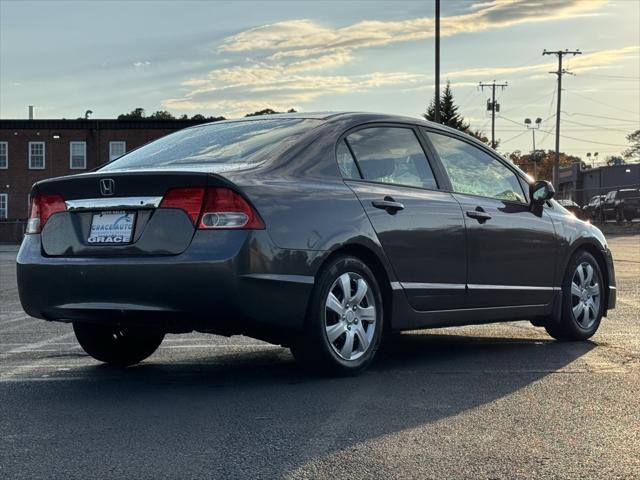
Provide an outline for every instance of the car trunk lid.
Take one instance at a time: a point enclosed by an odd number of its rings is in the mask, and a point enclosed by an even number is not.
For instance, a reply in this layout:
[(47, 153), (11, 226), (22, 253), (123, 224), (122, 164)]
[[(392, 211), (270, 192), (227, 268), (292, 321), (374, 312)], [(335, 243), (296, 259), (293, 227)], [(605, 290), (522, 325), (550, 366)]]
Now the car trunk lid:
[(189, 246), (196, 230), (193, 219), (183, 210), (176, 208), (158, 208), (168, 191), (178, 188), (204, 188), (210, 186), (228, 186), (229, 182), (220, 176), (199, 172), (99, 172), (49, 180), (36, 184), (33, 195), (59, 195), (64, 200), (66, 209), (52, 215), (46, 222), (41, 233), (43, 252), (49, 256), (171, 255), (181, 254)]

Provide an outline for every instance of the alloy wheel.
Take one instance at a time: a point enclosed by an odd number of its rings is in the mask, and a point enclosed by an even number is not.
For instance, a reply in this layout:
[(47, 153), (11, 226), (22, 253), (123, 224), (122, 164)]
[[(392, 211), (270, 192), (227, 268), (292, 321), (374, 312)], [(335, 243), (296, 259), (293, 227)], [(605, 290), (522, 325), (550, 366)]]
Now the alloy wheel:
[(333, 350), (341, 359), (349, 361), (356, 360), (366, 353), (372, 344), (375, 332), (377, 315), (373, 292), (366, 280), (360, 275), (354, 272), (347, 272), (340, 275), (334, 282), (329, 290), (325, 304), (325, 328), (327, 339)]
[(591, 327), (595, 322), (599, 311), (601, 295), (601, 288), (598, 283), (598, 279), (594, 272), (593, 266), (587, 262), (582, 262), (577, 267), (572, 278), (571, 287), (571, 298), (573, 315), (575, 320), (582, 328), (587, 329)]

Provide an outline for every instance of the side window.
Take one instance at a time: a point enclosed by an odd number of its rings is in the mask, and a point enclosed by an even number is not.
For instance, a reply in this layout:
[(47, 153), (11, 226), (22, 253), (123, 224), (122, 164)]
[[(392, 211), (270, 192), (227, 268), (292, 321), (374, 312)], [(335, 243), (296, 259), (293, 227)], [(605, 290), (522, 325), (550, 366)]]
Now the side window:
[(344, 178), (356, 179), (360, 179), (361, 177), (352, 155), (347, 146), (344, 140), (340, 142), (337, 148), (336, 153), (338, 165), (341, 173)]
[(496, 159), (478, 148), (466, 142), (444, 135), (430, 132), (426, 132), (434, 146), (449, 177), (455, 192), (494, 198), (504, 200), (526, 202), (524, 192), (516, 174)]
[(380, 182), (433, 189), (437, 189), (437, 183), (423, 150), (413, 130), (409, 128), (395, 127), (373, 127), (356, 131), (347, 137), (347, 141), (353, 152), (361, 172), (365, 179)]

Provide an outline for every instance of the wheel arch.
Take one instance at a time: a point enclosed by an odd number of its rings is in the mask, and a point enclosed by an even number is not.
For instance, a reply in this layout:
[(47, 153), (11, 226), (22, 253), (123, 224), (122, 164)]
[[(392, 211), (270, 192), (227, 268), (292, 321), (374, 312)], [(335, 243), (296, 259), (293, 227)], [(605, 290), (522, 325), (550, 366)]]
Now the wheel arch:
[(590, 241), (584, 241), (574, 246), (565, 263), (563, 277), (566, 273), (567, 267), (570, 260), (577, 253), (581, 251), (585, 251), (591, 254), (595, 259), (599, 267), (605, 284), (604, 299), (604, 314), (606, 315), (608, 309), (610, 285), (609, 270), (606, 261), (606, 259), (601, 247)]
[(315, 276), (316, 280), (327, 265), (337, 257), (342, 256), (352, 256), (357, 258), (367, 265), (372, 271), (377, 281), (380, 288), (383, 301), (383, 308), (384, 320), (383, 327), (385, 332), (389, 331), (391, 327), (393, 307), (393, 292), (391, 287), (391, 283), (393, 278), (393, 272), (389, 272), (389, 267), (386, 266), (384, 261), (374, 249), (361, 243), (351, 243), (337, 247), (322, 259), (316, 270)]

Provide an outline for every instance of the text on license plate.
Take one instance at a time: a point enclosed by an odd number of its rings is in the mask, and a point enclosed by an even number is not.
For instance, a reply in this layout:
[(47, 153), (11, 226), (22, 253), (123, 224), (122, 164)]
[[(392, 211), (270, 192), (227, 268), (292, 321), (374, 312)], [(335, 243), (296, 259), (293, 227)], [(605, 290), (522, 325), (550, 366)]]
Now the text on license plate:
[(131, 242), (135, 220), (135, 213), (119, 212), (102, 212), (93, 216), (89, 236), (87, 240), (89, 244), (123, 244)]

